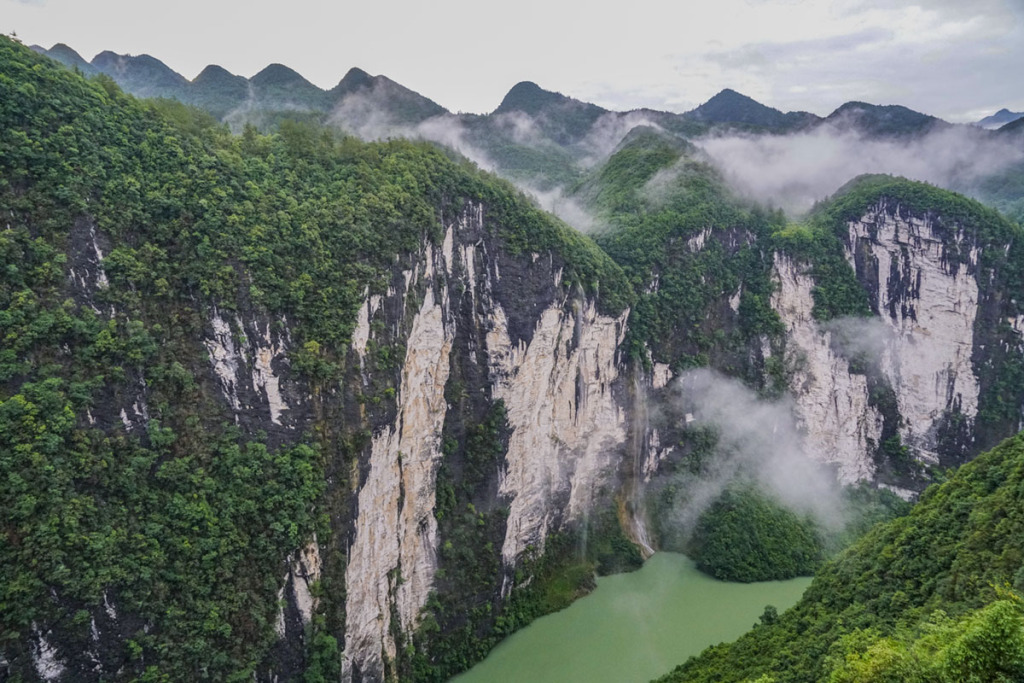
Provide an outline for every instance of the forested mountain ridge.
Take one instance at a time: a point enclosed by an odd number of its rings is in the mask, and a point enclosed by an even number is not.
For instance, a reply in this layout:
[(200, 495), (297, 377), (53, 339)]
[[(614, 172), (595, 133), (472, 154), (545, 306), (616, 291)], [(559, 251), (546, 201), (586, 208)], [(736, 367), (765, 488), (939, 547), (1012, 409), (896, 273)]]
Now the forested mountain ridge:
[[(267, 138), (250, 131), (236, 138), (181, 105), (149, 105), (123, 96), (109, 80), (87, 82), (4, 38), (0, 46), (3, 229), (1, 463), (7, 511), (0, 551), (3, 671), (22, 679), (187, 678), (338, 676), (375, 680), (416, 666), (422, 678), (441, 678), (468, 665), (500, 633), (560, 604), (587, 585), (590, 570), (576, 571), (563, 596), (546, 588), (569, 558), (525, 548), (538, 531), (515, 516), (516, 476), (497, 497), (495, 460), (509, 449), (508, 425), (523, 419), (516, 389), (529, 374), (507, 350), (534, 337), (540, 312), (547, 326), (534, 346), (555, 343), (564, 325), (610, 363), (630, 293), (619, 269), (588, 240), (529, 206), (513, 189), (425, 146), (399, 142), (373, 146), (294, 124)], [(474, 628), (439, 660), (417, 660), (409, 640), (429, 597), (434, 641)], [(583, 374), (593, 361), (563, 342), (557, 353)], [(560, 411), (579, 400), (573, 371), (568, 386), (554, 386)], [(618, 426), (593, 427), (580, 413), (580, 444)], [(504, 398), (486, 377), (507, 366)], [(611, 399), (613, 368), (592, 389)], [(502, 541), (510, 513), (517, 522), (502, 563)], [(380, 600), (393, 605), (394, 617), (373, 618)], [(573, 515), (553, 506), (547, 524)], [(588, 410), (606, 410), (596, 397)], [(581, 484), (572, 497), (591, 495)]]
[[(656, 377), (673, 377), (692, 367), (712, 366), (770, 395), (792, 394), (796, 414), (820, 456), (839, 468), (841, 480), (852, 482), (867, 476), (903, 488), (920, 489), (926, 480), (915, 463), (955, 465), (1016, 431), (1022, 395), (1019, 310), (1016, 303), (1023, 294), (1020, 228), (978, 202), (923, 184), (883, 176), (858, 178), (796, 226), (780, 214), (752, 206), (731, 192), (721, 174), (690, 146), (650, 128), (633, 135), (572, 194), (609, 227), (595, 236), (599, 244), (623, 267), (637, 293), (628, 340), (633, 354), (650, 365)], [(654, 439), (678, 446), (684, 413), (669, 399)], [(846, 336), (864, 337), (863, 348), (852, 347)], [(668, 460), (685, 456), (685, 447)]]
[(688, 140), (765, 139), (770, 147), (793, 135), (876, 143), (882, 147), (867, 156), (881, 156), (866, 171), (883, 172), (893, 147), (928, 142), (928, 149), (905, 152), (913, 156), (938, 153), (940, 165), (949, 162), (932, 145), (963, 155), (965, 149), (988, 145), (949, 169), (947, 178), (939, 173), (941, 186), (975, 196), (1016, 218), (1023, 214), (1024, 194), (1019, 188), (1022, 173), (1017, 166), (1008, 168), (984, 156), (999, 156), (996, 131), (952, 124), (901, 106), (846, 102), (825, 118), (805, 112), (781, 112), (727, 88), (689, 112), (677, 113), (647, 109), (613, 111), (525, 82), (514, 85), (498, 107), (489, 114), (457, 114), (382, 75), (372, 76), (355, 67), (333, 88), (324, 92), (284, 65), (271, 65), (250, 79), (235, 76), (214, 65), (189, 82), (149, 55), (131, 56), (104, 52), (89, 63), (68, 46), (59, 44), (48, 50), (37, 46), (32, 48), (86, 74), (107, 73), (128, 93), (146, 97), (168, 97), (204, 108), (239, 132), (247, 122), (269, 132), (283, 119), (304, 119), (332, 126), (370, 141), (400, 137), (431, 140), (455, 150), (544, 198), (545, 206), (582, 228), (574, 211), (559, 211), (558, 199), (597, 164), (603, 162), (630, 129), (647, 124)]
[(383, 76), (371, 76), (357, 68), (351, 69), (334, 88), (324, 91), (284, 64), (271, 64), (250, 78), (235, 75), (216, 65), (209, 65), (191, 81), (172, 70), (159, 60), (149, 55), (119, 55), (109, 51), (101, 52), (89, 63), (66, 44), (58, 44), (47, 50), (36, 45), (33, 49), (87, 75), (103, 73), (113, 78), (125, 92), (141, 97), (162, 97), (174, 99), (205, 109), (218, 118), (231, 122), (240, 130), (245, 121), (270, 126), (284, 111), (294, 115), (306, 113), (318, 118), (345, 104), (346, 100), (354, 98), (375, 98), (375, 105), (399, 113), (394, 123), (411, 124), (447, 112), (443, 107)]

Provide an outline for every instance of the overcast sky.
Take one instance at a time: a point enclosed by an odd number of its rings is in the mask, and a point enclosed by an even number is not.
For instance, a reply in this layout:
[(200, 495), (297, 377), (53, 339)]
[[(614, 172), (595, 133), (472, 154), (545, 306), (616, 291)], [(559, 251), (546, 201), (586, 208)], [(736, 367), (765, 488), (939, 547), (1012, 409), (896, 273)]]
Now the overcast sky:
[(25, 44), (67, 43), (89, 60), (100, 51), (153, 55), (190, 79), (211, 62), (248, 77), (273, 61), (287, 64), (321, 87), (332, 87), (352, 65), (390, 77), (454, 111), (483, 112), (493, 110), (513, 83), (524, 80), (617, 110), (644, 106), (686, 112), (727, 86), (783, 110), (802, 109), (825, 115), (847, 100), (904, 105), (954, 121), (976, 120), (1003, 107), (1024, 112), (1024, 0), (705, 0), (632, 0), (611, 6), (572, 0), (521, 0), (499, 4), (478, 0), (376, 0), (368, 2), (301, 0), (0, 0), (0, 32), (16, 31)]

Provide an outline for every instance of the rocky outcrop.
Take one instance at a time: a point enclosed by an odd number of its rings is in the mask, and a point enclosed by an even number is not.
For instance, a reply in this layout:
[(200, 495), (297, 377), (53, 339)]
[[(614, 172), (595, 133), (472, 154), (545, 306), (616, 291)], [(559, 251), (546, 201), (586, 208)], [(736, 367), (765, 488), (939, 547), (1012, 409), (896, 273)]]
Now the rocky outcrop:
[(289, 353), (293, 350), (287, 318), (272, 319), (264, 313), (229, 313), (214, 306), (210, 312), (202, 343), (206, 351), (212, 377), (235, 422), (254, 431), (265, 430), (272, 444), (294, 441), (298, 427), (308, 422), (310, 414), (306, 408), (309, 398), (309, 388), (291, 371)]
[(787, 257), (776, 254), (774, 277), (779, 285), (772, 297), (772, 305), (786, 326), (786, 366), (794, 399), (797, 422), (805, 437), (805, 451), (815, 459), (835, 466), (840, 482), (849, 483), (871, 478), (875, 470), (873, 456), (882, 432), (882, 416), (870, 403), (866, 376), (851, 372), (850, 362), (833, 348), (831, 332), (823, 329), (813, 317), (813, 280), (803, 267)]
[[(1001, 252), (986, 262), (973, 228), (930, 214), (910, 211), (894, 201), (882, 200), (845, 225), (845, 257), (867, 295), (874, 318), (817, 322), (812, 315), (814, 282), (810, 266), (777, 254), (773, 277), (778, 285), (771, 302), (785, 325), (786, 367), (809, 452), (838, 468), (840, 481), (850, 482), (868, 478), (907, 495), (907, 487), (919, 489), (926, 480), (912, 477), (912, 468), (893, 480), (878, 470), (884, 466), (892, 474), (886, 459), (906, 446), (908, 456), (926, 464), (957, 464), (981, 448), (977, 423), (981, 417), (986, 388), (1000, 381), (994, 365), (1012, 362), (1016, 343), (1017, 303), (1001, 289), (994, 266), (1007, 256), (1010, 245), (988, 247)], [(1007, 437), (1007, 432), (989, 419), (987, 441)]]
[[(419, 276), (425, 283), (425, 294), (405, 342), (406, 352), (396, 401), (398, 406), (395, 422), (373, 436), (368, 475), (358, 494), (358, 512), (346, 573), (346, 659), (354, 663), (363, 675), (372, 679), (383, 678), (385, 660), (395, 660), (396, 652), (395, 632), (411, 633), (431, 588), (436, 565), (437, 525), (434, 515), (436, 470), (441, 456), (441, 439), (447, 405), (444, 394), (448, 376), (455, 324), (449, 302), (448, 285), (438, 283), (438, 267), (448, 265), (434, 247), (426, 243)], [(396, 616), (399, 624), (390, 623)]]
[(511, 502), (502, 557), (511, 566), (527, 547), (542, 549), (545, 535), (557, 520), (577, 519), (591, 507), (597, 488), (606, 483), (616, 467), (616, 457), (626, 438), (624, 407), (617, 401), (613, 391), (618, 375), (617, 351), (625, 332), (626, 312), (616, 319), (598, 314), (593, 302), (583, 300), (570, 309), (564, 301), (555, 301), (541, 313), (530, 342), (514, 345), (509, 337), (507, 320), (501, 305), (496, 303), (489, 313), (487, 343), (493, 396), (505, 401), (512, 432), (500, 490)]
[(579, 519), (591, 508), (598, 490), (614, 481), (626, 433), (627, 408), (619, 386), (621, 361), (617, 351), (625, 335), (627, 310), (615, 317), (600, 314), (595, 303), (562, 285), (563, 266), (552, 252), (510, 256), (502, 249), (480, 205), (471, 205), (447, 224), (439, 245), (425, 241), (409, 267), (396, 266), (395, 283), (384, 297), (367, 294), (357, 316), (352, 345), (363, 384), (370, 383), (367, 347), (399, 343), (406, 349), (395, 392), (395, 412), (374, 430), (360, 483), (346, 569), (344, 679), (381, 680), (415, 628), (434, 584), (438, 565), (438, 526), (435, 514), (437, 472), (442, 459), (442, 436), (451, 406), (444, 396), (452, 368), (460, 367), (460, 377), (479, 377), (478, 383), (459, 390), (504, 403), (511, 435), (495, 494), (508, 513), (502, 556), (510, 574), (526, 552), (542, 553), (547, 533)]
[[(345, 377), (329, 386), (317, 386), (292, 368), (298, 349), (287, 318), (256, 309), (243, 301), (196, 307), (197, 355), (207, 419), (233, 424), (245, 435), (265, 433), (269, 447), (300, 442), (317, 429), (347, 438), (343, 448), (325, 449), (331, 533), (283, 554), (268, 591), (277, 590), (279, 649), (258, 672), (260, 678), (287, 677), (301, 670), (315, 631), (331, 608), (333, 634), (343, 637), (343, 677), (351, 681), (383, 681), (406, 649), (439, 582), (438, 478), (456, 403), (503, 404), (507, 422), (507, 451), (475, 495), (505, 515), (495, 538), (506, 583), (494, 586), (495, 600), (506, 600), (517, 585), (515, 572), (543, 551), (551, 533), (583, 521), (594, 507), (619, 502), (620, 519), (635, 542), (650, 551), (642, 510), (642, 487), (658, 478), (663, 463), (687, 456), (680, 434), (694, 417), (662, 408), (677, 397), (672, 366), (654, 361), (649, 371), (629, 364), (621, 352), (630, 311), (609, 315), (575, 286), (564, 283), (567, 264), (553, 251), (509, 253), (482, 205), (472, 204), (445, 218), (442, 232), (397, 257), (386, 281), (367, 284), (341, 352)], [(961, 230), (942, 231), (930, 220), (879, 207), (849, 225), (848, 260), (869, 292), (883, 335), (874, 361), (896, 400), (899, 436), (923, 458), (936, 459), (943, 425), (955, 415), (969, 428), (979, 411), (983, 386), (976, 374), (979, 251)], [(813, 318), (815, 283), (806, 265), (779, 254), (774, 260), (772, 306), (784, 324), (783, 340), (752, 339), (751, 365), (781, 352), (807, 452), (834, 468), (843, 483), (879, 479), (878, 450), (892, 424), (875, 402), (871, 380), (833, 329)], [(117, 671), (114, 647), (148, 625), (104, 597), (103, 606), (91, 610), (94, 645), (73, 653), (60, 629), (41, 624), (24, 654), (40, 679), (66, 679), (102, 661), (103, 672)], [(104, 272), (103, 255), (111, 249), (92, 224), (74, 230), (67, 289), (103, 317), (111, 307), (102, 290), (118, 285), (116, 268)], [(149, 420), (145, 377), (130, 375), (124, 395), (111, 401), (110, 415), (88, 413), (91, 425), (142, 434)], [(686, 242), (687, 253), (726, 239), (731, 253), (753, 236), (702, 231)], [(716, 294), (721, 316), (735, 324), (745, 284), (740, 281)], [(1003, 316), (1018, 343), (1021, 318)], [(316, 589), (334, 580), (331, 595)]]
[(878, 205), (850, 225), (847, 258), (868, 290), (872, 309), (893, 331), (882, 351), (881, 366), (895, 392), (902, 421), (901, 439), (926, 461), (938, 462), (938, 435), (944, 421), (955, 414), (972, 423), (978, 412), (979, 384), (972, 365), (975, 320), (979, 299), (979, 288), (975, 277), (980, 249), (960, 226), (939, 232), (934, 220)]

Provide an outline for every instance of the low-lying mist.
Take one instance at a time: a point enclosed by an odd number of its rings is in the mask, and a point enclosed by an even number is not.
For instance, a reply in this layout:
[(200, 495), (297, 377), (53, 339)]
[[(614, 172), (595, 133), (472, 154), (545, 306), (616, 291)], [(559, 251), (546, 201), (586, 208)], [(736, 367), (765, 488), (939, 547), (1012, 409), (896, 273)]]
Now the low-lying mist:
[(711, 136), (695, 141), (721, 170), (729, 182), (737, 191), (762, 204), (780, 208), (792, 215), (804, 214), (816, 201), (824, 199), (856, 176), (867, 173), (884, 173), (927, 182), (952, 190), (967, 191), (979, 181), (1024, 160), (1024, 149), (1008, 145), (988, 132), (964, 126), (937, 129), (921, 137), (910, 140), (874, 139), (857, 132), (825, 124), (812, 130), (788, 135), (743, 135)]
[[(397, 121), (389, 112), (387, 99), (392, 94), (379, 84), (373, 88), (348, 95), (338, 103), (328, 119), (329, 124), (367, 141), (401, 138), (430, 141), (457, 151), (485, 171), (501, 172), (500, 165), (479, 142), (479, 133), (459, 115), (443, 114), (412, 124)], [(632, 129), (638, 126), (659, 127), (642, 112), (616, 113), (610, 112), (598, 118), (588, 132), (572, 146), (562, 148), (546, 137), (539, 122), (525, 113), (507, 112), (492, 116), (487, 123), (496, 139), (535, 150), (557, 149), (573, 158), (580, 170), (591, 168), (607, 159)], [(563, 187), (518, 179), (504, 175), (518, 188), (535, 199), (539, 207), (555, 215), (581, 232), (590, 232), (598, 227), (596, 218), (579, 202), (567, 195)]]
[(713, 434), (716, 441), (713, 456), (705, 459), (699, 472), (690, 471), (676, 476), (672, 484), (681, 494), (667, 521), (677, 534), (687, 537), (701, 515), (730, 485), (740, 481), (749, 482), (794, 512), (810, 515), (827, 531), (839, 531), (849, 520), (839, 485), (833, 472), (806, 452), (804, 441), (795, 421), (791, 402), (788, 398), (766, 400), (738, 381), (706, 368), (687, 371), (673, 382), (673, 405), (666, 407), (665, 414), (685, 416), (686, 429)]

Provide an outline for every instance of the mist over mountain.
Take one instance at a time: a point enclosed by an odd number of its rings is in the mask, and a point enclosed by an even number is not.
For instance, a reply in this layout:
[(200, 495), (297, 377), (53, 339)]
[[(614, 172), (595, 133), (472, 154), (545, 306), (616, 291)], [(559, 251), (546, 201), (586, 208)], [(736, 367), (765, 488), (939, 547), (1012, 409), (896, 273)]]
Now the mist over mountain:
[[(753, 200), (800, 214), (856, 176), (867, 172), (900, 175), (974, 195), (1014, 216), (1021, 215), (1023, 198), (1016, 191), (1021, 144), (1004, 145), (986, 131), (948, 124), (938, 118), (900, 106), (847, 102), (824, 118), (807, 112), (782, 112), (727, 88), (693, 110), (682, 114), (652, 110), (611, 111), (525, 81), (514, 85), (490, 115), (453, 114), (431, 100), (381, 75), (374, 76), (352, 67), (332, 90), (323, 91), (283, 64), (270, 65), (248, 80), (211, 65), (189, 83), (155, 59), (101, 53), (90, 64), (63, 44), (42, 52), (80, 70), (107, 73), (129, 92), (144, 96), (168, 96), (205, 109), (238, 130), (248, 122), (268, 130), (284, 118), (306, 116), (371, 141), (399, 137), (429, 140), (458, 151), (486, 169), (499, 173), (536, 197), (540, 204), (582, 229), (592, 230), (600, 223), (571, 197), (573, 187), (613, 152), (633, 127), (649, 126), (697, 143), (738, 191)], [(1003, 111), (985, 125), (1004, 124), (1000, 132), (1013, 134), (1012, 113)]]
[(1024, 131), (1024, 123), (1022, 123), (1023, 117), (1022, 117), (1004, 125), (998, 129), (998, 132), (1010, 135), (1017, 135)]
[(875, 105), (862, 102), (848, 102), (839, 107), (824, 120), (839, 129), (851, 129), (871, 137), (900, 138), (914, 137), (938, 130), (951, 125), (938, 118), (897, 105)]
[(815, 203), (831, 195), (854, 176), (869, 173), (886, 173), (929, 182), (939, 186), (971, 193), (986, 179), (997, 176), (1024, 160), (1024, 146), (1006, 144), (996, 137), (969, 127), (941, 126), (909, 138), (875, 137), (861, 128), (844, 125), (831, 117), (827, 123), (805, 131), (783, 136), (726, 135), (701, 138), (697, 143), (723, 171), (737, 190), (759, 202), (780, 207), (793, 214), (805, 213)]

